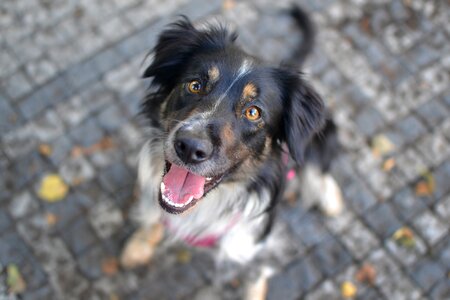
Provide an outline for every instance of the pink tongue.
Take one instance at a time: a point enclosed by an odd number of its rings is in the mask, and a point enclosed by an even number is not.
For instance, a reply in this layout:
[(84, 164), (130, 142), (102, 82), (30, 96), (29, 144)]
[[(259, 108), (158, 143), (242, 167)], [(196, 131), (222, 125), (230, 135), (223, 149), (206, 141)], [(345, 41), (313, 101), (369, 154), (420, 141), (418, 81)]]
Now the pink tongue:
[(204, 191), (205, 178), (203, 177), (189, 172), (185, 169), (179, 167), (172, 163), (168, 173), (164, 176), (163, 181), (165, 188), (163, 192), (164, 196), (174, 203), (180, 204), (184, 204), (188, 202), (191, 197), (197, 199), (202, 198)]

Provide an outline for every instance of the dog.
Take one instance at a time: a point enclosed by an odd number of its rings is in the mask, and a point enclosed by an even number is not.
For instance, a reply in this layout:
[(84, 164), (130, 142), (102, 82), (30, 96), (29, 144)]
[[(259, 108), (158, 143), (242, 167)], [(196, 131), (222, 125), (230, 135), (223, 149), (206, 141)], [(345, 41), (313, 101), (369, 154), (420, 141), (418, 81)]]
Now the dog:
[[(294, 53), (297, 63), (289, 65), (271, 65), (243, 51), (236, 43), (237, 35), (219, 24), (205, 29), (196, 29), (187, 17), (183, 17), (161, 33), (154, 49), (153, 61), (143, 74), (143, 78), (152, 78), (151, 91), (144, 99), (142, 114), (148, 121), (144, 145), (139, 155), (138, 174), (140, 201), (138, 208), (142, 229), (133, 235), (125, 248), (121, 261), (124, 266), (132, 267), (147, 261), (164, 234), (166, 240), (182, 242), (191, 246), (213, 248), (222, 261), (235, 261), (242, 265), (249, 264), (263, 246), (265, 237), (271, 232), (277, 203), (282, 199), (286, 186), (286, 175), (291, 169), (291, 163), (300, 166), (296, 171), (307, 181), (310, 176), (305, 170), (306, 165), (311, 164), (314, 176), (324, 177), (334, 156), (336, 141), (327, 136), (334, 136), (336, 129), (331, 120), (327, 120), (327, 114), (323, 100), (310, 84), (305, 81), (298, 68), (311, 50), (314, 37), (313, 25), (307, 15), (299, 7), (292, 7), (291, 14), (303, 33), (303, 43)], [(331, 189), (337, 189), (336, 184), (332, 182)]]

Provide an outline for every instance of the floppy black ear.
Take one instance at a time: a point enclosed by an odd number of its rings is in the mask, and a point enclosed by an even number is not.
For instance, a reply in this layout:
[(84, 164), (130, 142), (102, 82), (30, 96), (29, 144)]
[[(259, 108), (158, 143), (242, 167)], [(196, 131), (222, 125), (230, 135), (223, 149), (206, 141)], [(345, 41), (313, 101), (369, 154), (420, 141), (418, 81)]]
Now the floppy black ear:
[(323, 127), (325, 119), (325, 109), (323, 101), (316, 91), (307, 83), (301, 78), (300, 74), (294, 72), (282, 71), (280, 75), (281, 80), (284, 106), (283, 117), (283, 129), (281, 140), (286, 143), (293, 159), (298, 163), (302, 162), (305, 149), (313, 135), (319, 131)]

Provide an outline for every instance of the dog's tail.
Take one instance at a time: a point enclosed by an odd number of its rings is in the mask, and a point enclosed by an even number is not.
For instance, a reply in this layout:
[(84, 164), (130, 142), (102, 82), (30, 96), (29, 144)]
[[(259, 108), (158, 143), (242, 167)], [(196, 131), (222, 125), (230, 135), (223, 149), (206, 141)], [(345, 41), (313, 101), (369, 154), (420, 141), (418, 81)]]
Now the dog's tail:
[(306, 12), (301, 8), (297, 5), (293, 4), (289, 12), (290, 16), (294, 19), (297, 25), (302, 32), (303, 37), (301, 42), (299, 46), (295, 51), (292, 56), (289, 62), (290, 65), (296, 67), (300, 68), (303, 64), (308, 55), (312, 52), (314, 46), (315, 38), (315, 28), (313, 23)]

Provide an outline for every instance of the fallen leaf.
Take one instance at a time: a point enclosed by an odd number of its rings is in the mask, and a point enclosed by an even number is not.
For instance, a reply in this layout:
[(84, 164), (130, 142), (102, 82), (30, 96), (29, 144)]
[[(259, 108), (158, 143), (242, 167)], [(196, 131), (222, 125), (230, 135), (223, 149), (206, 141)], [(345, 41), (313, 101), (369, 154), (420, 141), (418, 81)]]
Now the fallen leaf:
[(119, 300), (120, 299), (118, 295), (114, 293), (111, 293), (109, 296), (109, 300)]
[(182, 249), (177, 252), (176, 257), (177, 261), (182, 264), (186, 264), (190, 262), (192, 258), (192, 253), (186, 249)]
[(421, 178), (415, 187), (415, 194), (420, 197), (424, 197), (429, 196), (434, 193), (435, 187), (435, 181), (433, 175), (428, 171), (427, 171), (422, 174)]
[(225, 10), (229, 10), (234, 8), (236, 4), (235, 0), (224, 0), (223, 5), (223, 9)]
[(10, 293), (21, 293), (25, 291), (26, 287), (26, 283), (22, 276), (18, 267), (14, 264), (9, 264), (7, 267), (7, 283), (8, 289)]
[(415, 237), (413, 232), (410, 228), (406, 227), (401, 227), (393, 234), (393, 238), (396, 243), (403, 247), (407, 248), (411, 248), (415, 246)]
[(360, 281), (359, 282), (368, 284), (373, 286), (375, 282), (376, 276), (376, 270), (373, 265), (372, 265), (368, 263), (364, 263), (355, 275), (356, 280)]
[(341, 288), (341, 293), (342, 297), (347, 298), (353, 298), (356, 296), (357, 292), (357, 288), (353, 283), (349, 281), (346, 281), (342, 283)]
[(38, 193), (38, 196), (43, 200), (50, 202), (56, 202), (64, 199), (67, 194), (68, 190), (68, 186), (67, 185), (58, 174), (48, 174), (42, 179)]
[(231, 280), (230, 283), (231, 286), (236, 289), (240, 287), (241, 283), (239, 279), (237, 278), (235, 278)]
[(390, 171), (395, 167), (396, 163), (396, 162), (394, 158), (390, 158), (386, 159), (383, 163), (383, 165), (382, 167), (383, 171), (388, 172)]
[(392, 152), (394, 149), (395, 151), (395, 146), (385, 135), (379, 134), (372, 139), (371, 144), (372, 151), (375, 156), (382, 156)]
[(76, 146), (72, 148), (71, 152), (71, 156), (73, 157), (77, 157), (83, 155), (90, 155), (96, 152), (103, 151), (113, 148), (115, 146), (113, 141), (112, 138), (107, 136), (108, 137), (103, 137), (100, 141), (90, 146), (86, 147)]
[(109, 276), (115, 275), (118, 271), (119, 267), (119, 264), (117, 258), (113, 257), (107, 257), (109, 258), (105, 258), (102, 262), (101, 267), (103, 273)]
[(58, 218), (55, 214), (51, 213), (47, 213), (45, 217), (48, 225), (53, 226), (57, 223), (58, 219)]
[(46, 144), (40, 144), (38, 149), (40, 154), (43, 156), (47, 157), (51, 155), (53, 150), (52, 149), (50, 145)]
[(360, 25), (363, 31), (369, 34), (372, 34), (372, 31), (370, 25), (370, 19), (367, 17), (363, 17), (360, 22)]

